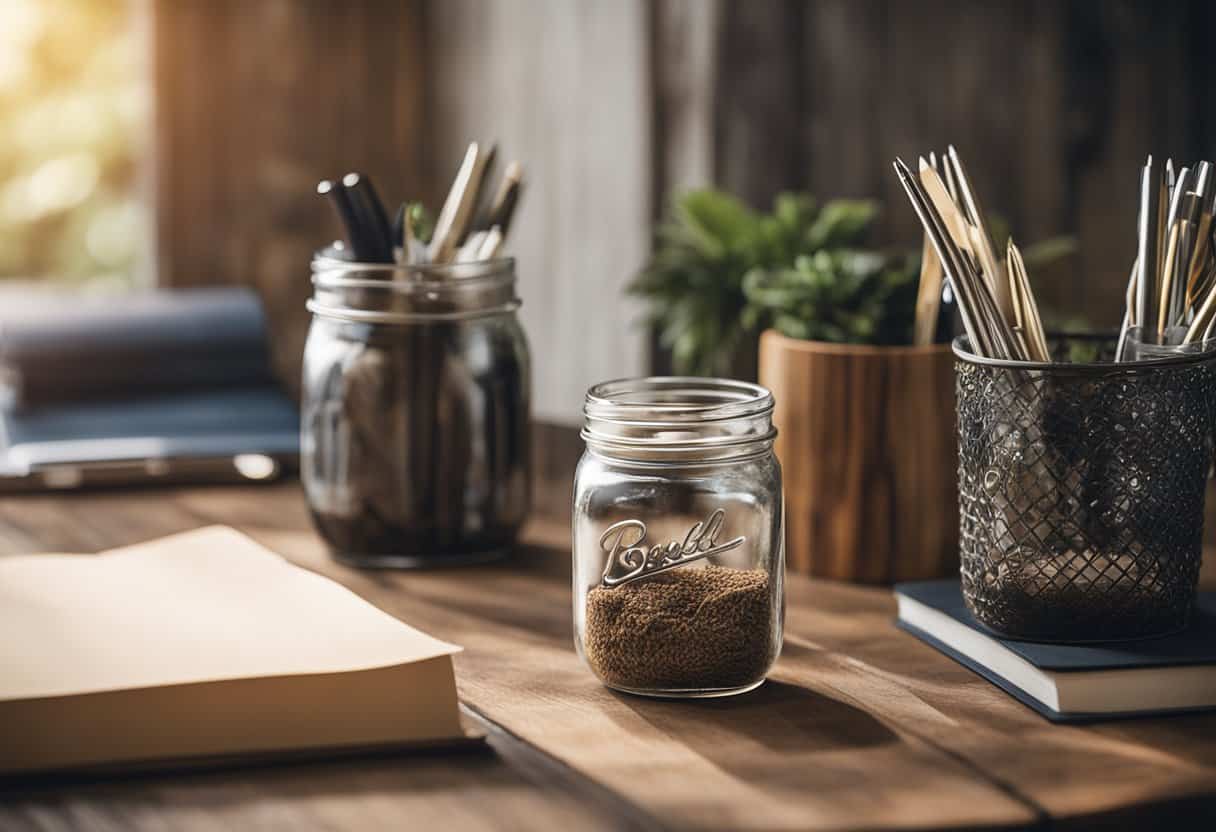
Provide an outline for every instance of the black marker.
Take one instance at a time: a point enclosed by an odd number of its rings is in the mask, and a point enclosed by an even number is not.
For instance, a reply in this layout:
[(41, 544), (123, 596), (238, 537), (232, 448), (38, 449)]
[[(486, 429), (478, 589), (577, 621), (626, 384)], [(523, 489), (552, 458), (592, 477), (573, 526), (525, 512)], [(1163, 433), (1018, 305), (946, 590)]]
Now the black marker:
[(329, 199), (335, 210), (345, 231), (346, 246), (356, 260), (365, 261), (374, 253), (374, 247), (368, 240), (347, 191), (341, 184), (328, 180), (323, 180), (317, 184), (317, 193)]
[(384, 208), (370, 180), (360, 173), (353, 172), (343, 176), (342, 183), (348, 195), (352, 209), (369, 247), (365, 257), (363, 251), (359, 252), (359, 260), (366, 262), (394, 263), (392, 234), (390, 224)]
[(405, 223), (406, 219), (407, 203), (403, 202), (400, 205), (394, 219), (391, 230), (391, 239), (394, 246), (404, 244), (405, 236)]

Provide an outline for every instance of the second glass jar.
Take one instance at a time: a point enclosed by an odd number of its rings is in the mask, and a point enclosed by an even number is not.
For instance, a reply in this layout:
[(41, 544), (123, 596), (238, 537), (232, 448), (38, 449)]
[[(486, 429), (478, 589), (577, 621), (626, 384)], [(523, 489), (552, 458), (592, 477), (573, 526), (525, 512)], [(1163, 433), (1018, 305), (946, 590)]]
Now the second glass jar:
[(744, 692), (761, 684), (780, 651), (782, 637), (784, 554), (781, 470), (773, 452), (772, 396), (764, 387), (738, 381), (675, 377), (612, 381), (590, 388), (585, 399), (583, 437), (587, 446), (575, 475), (573, 562), (575, 638), (579, 654), (603, 683), (634, 694), (679, 697), (721, 696)]
[(527, 343), (517, 315), (514, 260), (431, 266), (399, 266), (352, 263), (320, 258), (313, 262), (314, 297), (308, 303), (313, 316), (304, 355), (302, 419), (302, 481), (315, 525), (338, 559), (361, 566), (411, 567), (485, 560), (508, 552), (528, 511), (530, 492), (529, 438), (530, 362)]

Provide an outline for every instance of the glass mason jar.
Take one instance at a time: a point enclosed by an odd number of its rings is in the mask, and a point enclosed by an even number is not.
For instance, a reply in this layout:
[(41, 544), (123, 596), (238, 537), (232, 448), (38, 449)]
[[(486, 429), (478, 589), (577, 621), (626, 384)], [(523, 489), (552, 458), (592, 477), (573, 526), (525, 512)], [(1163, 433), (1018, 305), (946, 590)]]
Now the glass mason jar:
[(781, 470), (773, 451), (772, 393), (757, 385), (736, 381), (692, 378), (650, 378), (607, 382), (590, 388), (585, 398), (584, 453), (575, 474), (573, 520), (573, 594), (576, 647), (587, 665), (609, 687), (636, 694), (677, 697), (721, 696), (744, 692), (761, 684), (780, 651), (783, 621), (784, 542)]
[(307, 307), (314, 315), (305, 346), (302, 399), (302, 480), (314, 524), (337, 558), (356, 565), (404, 567), (486, 560), (507, 552), (528, 512), (530, 496), (530, 357), (518, 316), (513, 259), (434, 266), (403, 266), (351, 263), (318, 256), (312, 263), (314, 294)]

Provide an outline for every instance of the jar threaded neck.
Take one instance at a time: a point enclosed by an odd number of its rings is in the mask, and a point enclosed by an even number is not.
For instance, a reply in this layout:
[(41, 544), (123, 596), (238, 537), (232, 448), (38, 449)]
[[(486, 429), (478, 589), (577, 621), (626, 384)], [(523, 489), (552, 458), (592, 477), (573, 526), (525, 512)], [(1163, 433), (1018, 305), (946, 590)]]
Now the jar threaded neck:
[(770, 391), (760, 385), (728, 379), (685, 377), (650, 377), (616, 380), (594, 385), (585, 396), (583, 437), (589, 449), (607, 457), (637, 461), (710, 461), (750, 456), (769, 450), (776, 433), (771, 421), (774, 400)]

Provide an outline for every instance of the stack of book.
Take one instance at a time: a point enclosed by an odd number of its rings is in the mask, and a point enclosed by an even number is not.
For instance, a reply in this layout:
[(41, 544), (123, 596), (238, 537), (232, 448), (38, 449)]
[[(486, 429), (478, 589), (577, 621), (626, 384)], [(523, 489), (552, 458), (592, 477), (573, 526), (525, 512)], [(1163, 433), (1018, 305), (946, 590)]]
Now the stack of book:
[(270, 365), (265, 322), (258, 296), (245, 288), (208, 289), (142, 292), (119, 296), (88, 296), (59, 290), (5, 299), (0, 312), (0, 491), (151, 482), (272, 478), (281, 468), (293, 466), (298, 458), (299, 424), (297, 409), (276, 384)]
[(898, 625), (975, 672), (1054, 722), (1076, 722), (1192, 711), (1216, 708), (1216, 593), (1200, 593), (1190, 628), (1174, 635), (1131, 642), (1091, 644), (1058, 644), (1025, 642), (1002, 637), (975, 621), (966, 608), (958, 580), (905, 583), (894, 587), (898, 603)]

